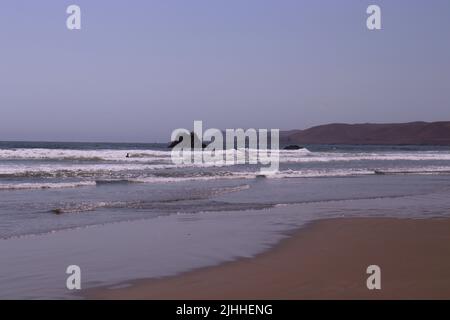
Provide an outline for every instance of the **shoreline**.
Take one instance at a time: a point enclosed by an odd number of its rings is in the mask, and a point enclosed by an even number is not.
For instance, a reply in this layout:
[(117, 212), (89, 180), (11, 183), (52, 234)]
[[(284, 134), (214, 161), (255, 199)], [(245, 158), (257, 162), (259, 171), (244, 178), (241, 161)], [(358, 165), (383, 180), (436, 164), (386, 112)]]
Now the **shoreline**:
[[(310, 222), (292, 233), (278, 244), (253, 258), (244, 258), (214, 266), (201, 268), (178, 275), (153, 279), (134, 280), (111, 286), (89, 289), (81, 293), (85, 299), (204, 299), (208, 300), (221, 299), (450, 299), (450, 218), (417, 219), (383, 218), (332, 218)], [(367, 290), (366, 281), (369, 276), (366, 272), (367, 266), (376, 264), (381, 268), (381, 290)]]

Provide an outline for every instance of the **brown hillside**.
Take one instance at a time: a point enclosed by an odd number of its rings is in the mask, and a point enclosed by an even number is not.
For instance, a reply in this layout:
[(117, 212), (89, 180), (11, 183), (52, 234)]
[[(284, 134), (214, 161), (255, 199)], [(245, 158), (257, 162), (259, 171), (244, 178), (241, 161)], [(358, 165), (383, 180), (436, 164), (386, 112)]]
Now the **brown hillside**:
[(413, 123), (390, 124), (330, 124), (313, 127), (305, 130), (292, 131), (288, 134), (284, 135), (282, 139), (284, 143), (295, 144), (342, 144), (397, 145), (450, 145), (450, 122), (435, 122), (431, 123), (423, 122), (411, 122)]

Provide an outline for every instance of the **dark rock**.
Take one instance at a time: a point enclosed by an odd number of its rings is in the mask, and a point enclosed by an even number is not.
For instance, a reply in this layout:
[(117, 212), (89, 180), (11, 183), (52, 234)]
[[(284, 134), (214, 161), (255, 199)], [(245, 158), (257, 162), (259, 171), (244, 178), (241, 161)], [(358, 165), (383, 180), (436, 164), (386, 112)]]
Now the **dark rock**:
[(297, 150), (304, 149), (304, 148), (297, 145), (289, 145), (283, 148), (285, 150)]
[(56, 215), (60, 215), (63, 214), (63, 210), (59, 208), (55, 208), (57, 209), (53, 209), (52, 212), (53, 213)]
[[(196, 133), (192, 132), (190, 133), (191, 147), (193, 150), (195, 147), (195, 141), (199, 142), (199, 138), (194, 134)], [(177, 145), (183, 141), (184, 137), (182, 136), (181, 135), (177, 141), (172, 141), (168, 146), (168, 148), (173, 148)], [(207, 144), (203, 143), (202, 142), (202, 147), (203, 149), (207, 147)]]

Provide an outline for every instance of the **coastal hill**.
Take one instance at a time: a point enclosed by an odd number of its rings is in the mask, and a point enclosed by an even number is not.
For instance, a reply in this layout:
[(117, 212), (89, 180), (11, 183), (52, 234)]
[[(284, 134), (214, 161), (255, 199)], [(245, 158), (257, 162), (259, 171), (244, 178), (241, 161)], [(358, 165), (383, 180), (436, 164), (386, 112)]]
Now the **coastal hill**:
[(353, 144), (380, 145), (433, 145), (450, 146), (450, 121), (445, 122), (417, 122), (393, 124), (372, 124), (368, 123), (364, 124), (329, 124), (317, 126), (303, 130), (297, 130), (285, 131), (280, 133), (280, 139), (282, 144)]

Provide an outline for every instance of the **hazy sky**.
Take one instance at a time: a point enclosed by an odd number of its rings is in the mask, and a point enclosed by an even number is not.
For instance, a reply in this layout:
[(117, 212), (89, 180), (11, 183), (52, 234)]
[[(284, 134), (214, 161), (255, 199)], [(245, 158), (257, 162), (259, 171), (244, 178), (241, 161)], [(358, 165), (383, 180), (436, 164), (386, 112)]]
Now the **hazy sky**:
[[(245, 127), (293, 129), (331, 122), (389, 122), (450, 120), (450, 1), (446, 0), (338, 0), (131, 0), (78, 0), (64, 1), (0, 0), (0, 140), (140, 141), (147, 142), (169, 140), (171, 131), (179, 127), (192, 128), (194, 120), (203, 120), (206, 127), (229, 128)], [(66, 7), (75, 3), (82, 8), (82, 31), (69, 31), (66, 27)], [(378, 4), (382, 10), (382, 31), (369, 31), (366, 27), (366, 9), (369, 4)]]

